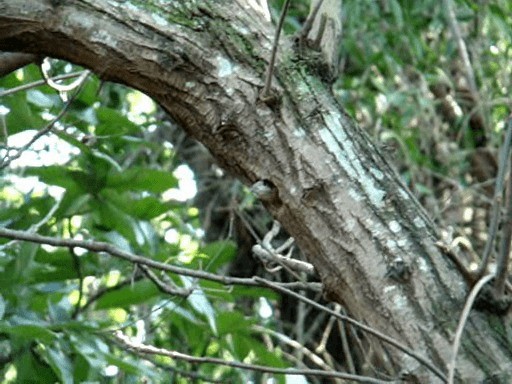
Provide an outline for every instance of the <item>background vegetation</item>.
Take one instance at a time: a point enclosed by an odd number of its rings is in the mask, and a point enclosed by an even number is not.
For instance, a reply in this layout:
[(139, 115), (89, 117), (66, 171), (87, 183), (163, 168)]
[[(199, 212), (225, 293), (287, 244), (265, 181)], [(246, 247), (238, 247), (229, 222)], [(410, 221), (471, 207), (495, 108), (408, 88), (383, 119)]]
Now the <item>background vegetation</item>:
[[(56, 238), (89, 240), (108, 243), (121, 250), (174, 266), (243, 278), (256, 274), (286, 283), (294, 279), (284, 269), (274, 274), (251, 256), (250, 247), (270, 229), (272, 221), (249, 191), (218, 168), (200, 145), (190, 140), (144, 95), (119, 85), (103, 83), (92, 74), (75, 91), (59, 93), (44, 83), (38, 65), (31, 65), (0, 79), (0, 112), (1, 142), (0, 226)], [(96, 382), (109, 383), (184, 382), (284, 382), (286, 376), (213, 364), (197, 364), (164, 356), (138, 355), (111, 334), (114, 329), (147, 344), (193, 356), (277, 367), (305, 367), (354, 372), (378, 371), (378, 366), (368, 367), (367, 351), (358, 334), (305, 305), (261, 287), (229, 285), (172, 273), (154, 272), (110, 255), (74, 246), (57, 247), (18, 241), (0, 240), (0, 373), (5, 383)], [(395, 162), (397, 170), (448, 236), (458, 237), (465, 247), (467, 263), (478, 262), (476, 255), (485, 240), (487, 214), (496, 170), (496, 156), (510, 104), (512, 5), (509, 1), (454, 1), (455, 18), (450, 18), (446, 1), (353, 1), (343, 1), (344, 20), (340, 75), (332, 87), (340, 102)], [(284, 33), (296, 34), (308, 13), (309, 1), (293, 0)], [(57, 60), (51, 60), (51, 75), (73, 74), (83, 69)], [(295, 381), (321, 382), (321, 378), (309, 374)], [(272, 1), (273, 16), (277, 19), (282, 2)], [(452, 31), (454, 22), (461, 33), (463, 46)], [(470, 65), (463, 60), (462, 49), (469, 53)], [(320, 296), (312, 291), (306, 295), (320, 301)]]

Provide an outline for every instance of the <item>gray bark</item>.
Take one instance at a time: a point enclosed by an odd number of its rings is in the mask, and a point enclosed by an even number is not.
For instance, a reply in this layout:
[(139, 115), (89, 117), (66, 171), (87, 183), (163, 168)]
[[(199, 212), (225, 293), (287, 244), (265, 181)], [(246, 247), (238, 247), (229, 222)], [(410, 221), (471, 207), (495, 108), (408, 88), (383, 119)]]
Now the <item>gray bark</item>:
[[(322, 83), (310, 66), (296, 57), (290, 42), (282, 38), (273, 89), (281, 98), (272, 106), (258, 99), (272, 43), (273, 27), (244, 0), (176, 1), (160, 6), (156, 0), (121, 2), (101, 0), (0, 0), (0, 49), (61, 58), (91, 69), (104, 80), (122, 83), (140, 90), (153, 98), (191, 135), (204, 144), (224, 168), (249, 185), (261, 180), (269, 182), (277, 192), (264, 205), (294, 238), (321, 277), (327, 297), (341, 303), (357, 318), (418, 351), (446, 373), (453, 333), (468, 290), (461, 273), (436, 246), (437, 231), (418, 203), (364, 132), (344, 112), (326, 85)], [(465, 382), (480, 382), (494, 373), (510, 373), (512, 357), (503, 320), (492, 315), (474, 311), (465, 333), (464, 342), (457, 362), (459, 378)], [(434, 383), (440, 380), (411, 357), (389, 347), (383, 356), (395, 371), (410, 372), (424, 382)], [(412, 275), (402, 282), (386, 275), (397, 259), (405, 263)]]

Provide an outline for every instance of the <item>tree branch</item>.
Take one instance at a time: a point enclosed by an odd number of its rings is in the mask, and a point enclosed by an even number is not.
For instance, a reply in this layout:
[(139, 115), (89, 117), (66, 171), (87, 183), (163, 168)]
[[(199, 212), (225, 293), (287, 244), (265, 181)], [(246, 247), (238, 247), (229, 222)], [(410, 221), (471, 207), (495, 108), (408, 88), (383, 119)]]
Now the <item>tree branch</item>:
[[(46, 244), (61, 247), (78, 247), (86, 249), (92, 252), (103, 253), (140, 265), (185, 276), (213, 281), (225, 285), (263, 286), (264, 279), (248, 278), (242, 278), (225, 276), (198, 270), (193, 270), (160, 262), (127, 252), (117, 248), (108, 243), (84, 240), (68, 239), (61, 239), (33, 234), (22, 231), (13, 230), (5, 228), (0, 228), (0, 237), (25, 241), (41, 244)], [(279, 286), (301, 289), (309, 289), (316, 291), (321, 289), (321, 284), (296, 282), (297, 283), (275, 283)]]
[(331, 378), (340, 378), (365, 383), (371, 384), (396, 383), (396, 381), (385, 381), (365, 376), (356, 375), (345, 373), (330, 371), (307, 369), (276, 368), (253, 364), (244, 363), (216, 358), (206, 357), (198, 357), (178, 352), (139, 343), (133, 343), (129, 338), (119, 331), (112, 335), (115, 342), (140, 353), (155, 355), (166, 356), (178, 360), (183, 360), (192, 363), (199, 364), (212, 364), (226, 366), (248, 370), (269, 373), (291, 375), (306, 375)]

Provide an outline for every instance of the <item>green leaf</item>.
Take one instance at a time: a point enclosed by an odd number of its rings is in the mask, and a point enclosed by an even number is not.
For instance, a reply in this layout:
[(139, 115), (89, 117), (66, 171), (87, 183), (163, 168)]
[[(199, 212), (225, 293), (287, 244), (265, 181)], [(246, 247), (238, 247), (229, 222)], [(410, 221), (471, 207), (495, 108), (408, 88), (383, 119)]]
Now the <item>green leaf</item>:
[(212, 242), (200, 248), (199, 252), (207, 255), (209, 260), (206, 266), (207, 270), (210, 271), (215, 272), (219, 270), (219, 268), (223, 266), (229, 262), (235, 257), (236, 253), (236, 245), (234, 242), (227, 240)]
[(96, 309), (123, 308), (133, 305), (143, 303), (148, 303), (155, 297), (159, 295), (159, 291), (151, 281), (143, 280), (117, 290), (111, 291), (105, 294), (99, 299), (96, 302)]
[(53, 371), (48, 365), (43, 363), (41, 358), (35, 353), (28, 348), (26, 348), (26, 352), (23, 353), (15, 360), (14, 365), (16, 369), (16, 383), (45, 384), (58, 382), (58, 378)]
[[(212, 332), (216, 335), (218, 333), (217, 328), (215, 315), (215, 311), (212, 306), (210, 302), (206, 296), (203, 291), (196, 287), (193, 293), (187, 297), (187, 302), (193, 307), (195, 311), (203, 315), (207, 318), (209, 324)], [(193, 284), (192, 279), (186, 276), (180, 276), (181, 281), (182, 281), (185, 288), (191, 288)]]
[(96, 128), (96, 134), (99, 136), (116, 136), (128, 134), (135, 134), (141, 131), (137, 124), (132, 122), (122, 113), (118, 110), (105, 107), (99, 107), (96, 111), (96, 115), (99, 122)]
[(171, 210), (175, 207), (175, 203), (166, 203), (153, 196), (140, 197), (128, 192), (126, 193), (118, 193), (114, 190), (109, 190), (109, 199), (116, 204), (117, 207), (132, 216), (141, 220), (149, 220), (159, 216)]
[(2, 321), (0, 323), (0, 332), (19, 337), (20, 338), (28, 340), (38, 340), (45, 343), (49, 343), (57, 339), (57, 335), (48, 329), (48, 324), (36, 322), (32, 322), (25, 320), (26, 323), (22, 324), (13, 324)]
[(52, 95), (46, 94), (36, 89), (32, 89), (27, 92), (27, 101), (32, 104), (38, 107), (48, 109), (62, 104), (60, 98), (55, 94)]
[[(37, 176), (40, 181), (48, 185), (52, 185), (59, 186), (68, 190), (72, 190), (77, 189), (78, 185), (74, 179), (87, 176), (83, 171), (78, 170), (66, 169), (65, 167), (57, 165), (52, 166), (38, 167), (28, 167), (24, 169), (25, 176)], [(84, 176), (77, 176), (82, 175)]]
[(94, 371), (100, 372), (108, 365), (103, 354), (108, 352), (108, 346), (99, 338), (91, 334), (72, 333), (70, 336), (70, 340), (72, 348), (86, 360)]
[(221, 312), (217, 313), (216, 317), (219, 336), (225, 335), (226, 334), (243, 333), (247, 334), (250, 333), (250, 327), (256, 323), (255, 319), (246, 319), (240, 312), (234, 311), (228, 312)]
[(134, 167), (122, 172), (117, 172), (109, 174), (106, 184), (106, 186), (117, 190), (146, 191), (156, 193), (161, 193), (178, 185), (177, 180), (170, 172), (160, 170), (135, 167)]
[(45, 126), (46, 123), (37, 112), (32, 110), (26, 100), (25, 93), (17, 93), (1, 99), (1, 104), (10, 110), (6, 117), (6, 127), (10, 135), (12, 135), (30, 129), (39, 129)]
[(73, 384), (73, 367), (68, 355), (64, 354), (55, 344), (53, 346), (43, 349), (39, 352), (44, 356), (45, 356), (48, 363), (52, 368), (55, 373), (60, 380), (60, 383), (67, 384)]

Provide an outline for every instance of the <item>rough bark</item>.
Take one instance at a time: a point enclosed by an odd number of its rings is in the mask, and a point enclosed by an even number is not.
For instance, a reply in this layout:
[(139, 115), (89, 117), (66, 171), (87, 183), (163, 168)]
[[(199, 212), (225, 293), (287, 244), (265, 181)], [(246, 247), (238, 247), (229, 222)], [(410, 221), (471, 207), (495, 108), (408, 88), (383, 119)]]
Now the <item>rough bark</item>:
[[(144, 92), (156, 100), (186, 131), (205, 145), (224, 168), (248, 184), (265, 179), (275, 190), (274, 198), (265, 202), (268, 209), (295, 239), (321, 277), (328, 297), (341, 303), (358, 318), (415, 349), (444, 371), (449, 360), (452, 336), (467, 290), (463, 277), (446, 256), (435, 246), (436, 230), (415, 199), (403, 185), (391, 167), (364, 133), (346, 114), (306, 60), (297, 57), (290, 42), (282, 38), (273, 89), (281, 98), (270, 106), (258, 99), (272, 43), (273, 27), (244, 0), (176, 1), (160, 6), (158, 1), (48, 0), (0, 0), (0, 49), (56, 57), (90, 68), (102, 79), (126, 84)], [(503, 319), (486, 313), (474, 312), (467, 327), (458, 363), (458, 377), (465, 382), (480, 382), (495, 373), (505, 374), (511, 371), (510, 363), (512, 356)], [(390, 347), (386, 356), (395, 371), (411, 372), (423, 382), (438, 382), (439, 378), (408, 356)], [(412, 273), (408, 279), (391, 279), (388, 274), (396, 260), (401, 260)]]

